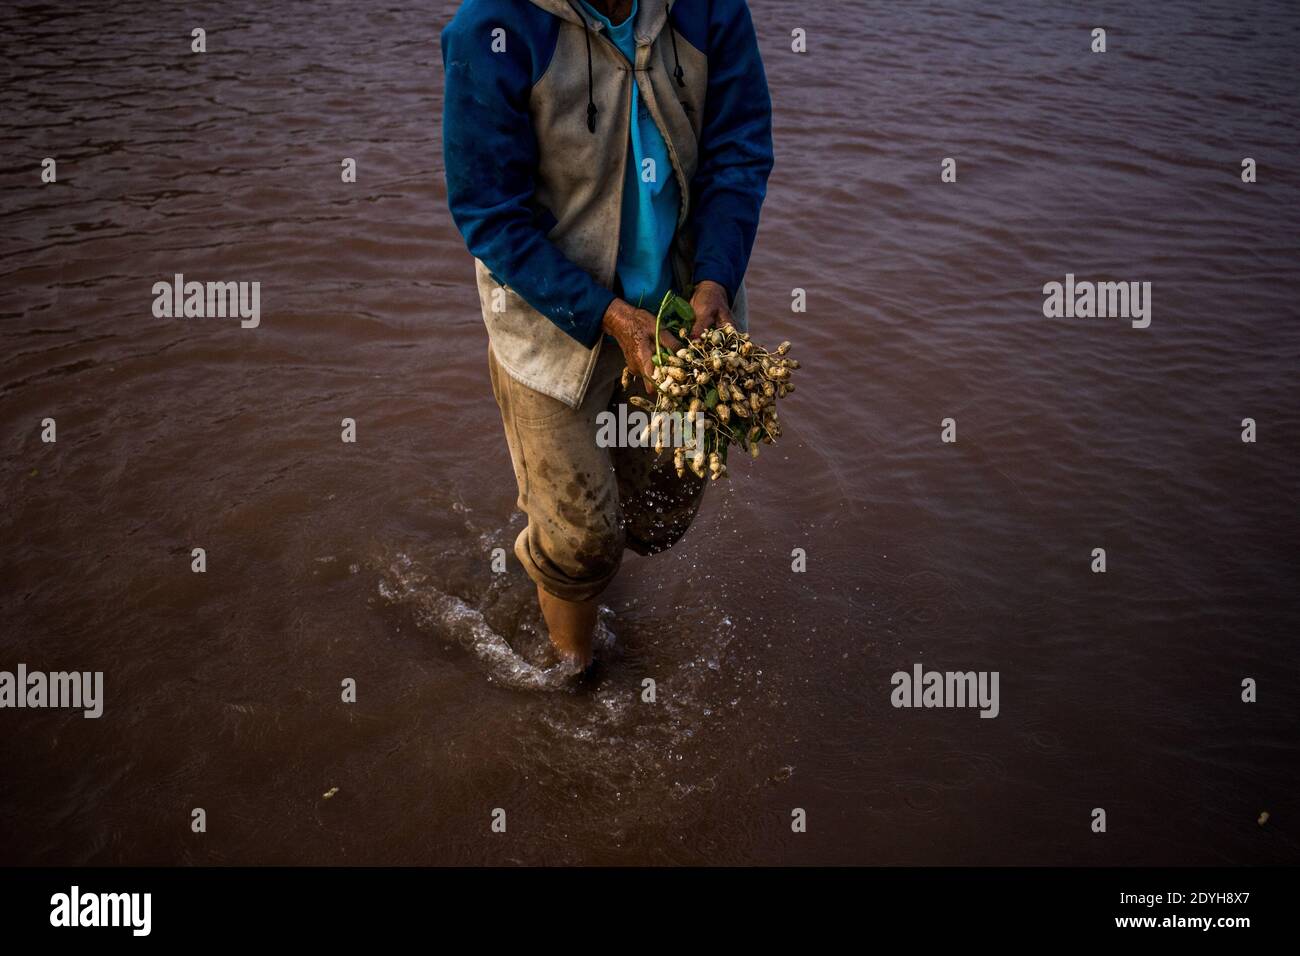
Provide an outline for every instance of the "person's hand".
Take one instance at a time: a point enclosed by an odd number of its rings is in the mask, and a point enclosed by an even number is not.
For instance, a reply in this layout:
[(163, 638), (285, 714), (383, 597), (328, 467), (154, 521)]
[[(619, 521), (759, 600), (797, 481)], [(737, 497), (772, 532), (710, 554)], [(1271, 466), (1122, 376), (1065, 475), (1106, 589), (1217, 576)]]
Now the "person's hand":
[[(643, 379), (647, 393), (652, 397), (656, 390), (652, 377), (656, 320), (654, 315), (619, 298), (615, 298), (607, 308), (602, 320), (602, 329), (616, 339), (623, 353), (627, 367), (636, 375)], [(672, 351), (682, 347), (673, 338), (670, 332), (665, 328), (660, 330), (660, 344)]]
[(696, 287), (691, 299), (691, 305), (695, 315), (695, 321), (691, 337), (696, 338), (709, 328), (722, 327), (732, 322), (732, 318), (726, 289), (714, 280), (703, 280)]

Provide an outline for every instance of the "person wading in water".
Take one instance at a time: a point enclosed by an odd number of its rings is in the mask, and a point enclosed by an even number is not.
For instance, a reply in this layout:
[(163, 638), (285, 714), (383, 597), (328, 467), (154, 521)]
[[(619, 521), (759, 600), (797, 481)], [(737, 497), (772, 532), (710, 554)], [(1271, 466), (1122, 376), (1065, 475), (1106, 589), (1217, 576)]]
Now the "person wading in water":
[(677, 479), (670, 455), (657, 456), (649, 447), (603, 448), (596, 443), (596, 414), (624, 402), (640, 385), (619, 383), (625, 364), (651, 393), (656, 308), (667, 290), (687, 292), (696, 315), (695, 334), (729, 322), (745, 329), (745, 275), (773, 162), (770, 99), (750, 12), (739, 0), (466, 0), (440, 36), (445, 74), (443, 139), (448, 205), (472, 256), (489, 344), (488, 363), (527, 523), (515, 542), (515, 555), (534, 582), (552, 644), (561, 658), (583, 669), (591, 662), (598, 598), (617, 573), (625, 547), (644, 555), (668, 549), (681, 537), (697, 512), (705, 483), (691, 474)]

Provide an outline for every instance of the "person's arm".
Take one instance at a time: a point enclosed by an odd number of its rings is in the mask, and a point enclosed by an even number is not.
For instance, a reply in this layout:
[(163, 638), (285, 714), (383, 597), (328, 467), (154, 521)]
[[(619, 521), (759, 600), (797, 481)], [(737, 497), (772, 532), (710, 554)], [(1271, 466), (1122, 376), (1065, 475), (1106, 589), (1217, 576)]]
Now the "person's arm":
[(708, 81), (697, 171), (692, 184), (696, 248), (693, 277), (696, 287), (697, 331), (719, 319), (730, 320), (729, 308), (746, 271), (773, 162), (770, 97), (749, 10), (744, 0), (715, 0), (708, 25)]
[[(443, 149), (449, 208), (470, 252), (497, 278), (579, 343), (592, 348), (600, 338), (603, 315), (616, 297), (548, 240), (529, 203), (534, 193), (538, 149), (528, 108), (533, 69), (529, 48), (512, 33), (511, 25), (468, 14), (468, 4), (442, 34), (441, 41), (445, 75), (443, 126)], [(499, 25), (507, 30), (507, 52), (492, 53), (492, 30)]]

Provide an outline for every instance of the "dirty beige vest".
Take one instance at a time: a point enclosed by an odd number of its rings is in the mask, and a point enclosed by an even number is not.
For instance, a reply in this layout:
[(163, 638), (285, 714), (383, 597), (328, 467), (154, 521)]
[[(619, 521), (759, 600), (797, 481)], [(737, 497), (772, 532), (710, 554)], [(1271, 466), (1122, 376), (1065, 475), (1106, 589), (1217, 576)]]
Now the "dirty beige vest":
[[(558, 219), (547, 238), (606, 289), (614, 285), (629, 138), (633, 67), (604, 32), (604, 25), (562, 0), (530, 0), (562, 20), (550, 65), (531, 90), (530, 109), (539, 152), (535, 199)], [(664, 138), (683, 199), (670, 256), (676, 287), (682, 289), (691, 281), (694, 253), (682, 228), (689, 212), (690, 182), (695, 173), (707, 85), (707, 57), (678, 34), (676, 38), (677, 55), (684, 70), (685, 87), (678, 86), (673, 75), (673, 52), (665, 30), (666, 8), (653, 0), (641, 0), (634, 29), (640, 97)], [(483, 318), (498, 362), (518, 382), (576, 408), (582, 401), (602, 347), (617, 348), (602, 341), (587, 349), (507, 287), (497, 284), (482, 261), (474, 262)], [(594, 134), (586, 127), (588, 80), (585, 30), (590, 30), (594, 80), (593, 98), (599, 112)], [(732, 305), (737, 326), (746, 327), (745, 293), (742, 282)]]

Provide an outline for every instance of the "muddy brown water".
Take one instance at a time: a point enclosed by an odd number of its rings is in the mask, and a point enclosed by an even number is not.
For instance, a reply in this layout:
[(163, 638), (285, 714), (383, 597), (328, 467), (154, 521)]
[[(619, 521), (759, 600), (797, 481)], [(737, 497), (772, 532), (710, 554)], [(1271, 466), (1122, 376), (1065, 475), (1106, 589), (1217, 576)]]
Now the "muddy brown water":
[[(438, 32), (453, 7), (258, 4), (18, 6), (5, 15), (0, 122), (0, 437), (4, 450), (0, 536), (0, 668), (103, 670), (107, 703), (99, 721), (62, 711), (0, 710), (0, 861), (11, 863), (1245, 863), (1297, 861), (1297, 307), (1300, 12), (1290, 3), (1013, 4), (753, 3), (774, 100), (777, 163), (748, 282), (757, 337), (794, 340), (803, 365), (781, 446), (710, 491), (697, 524), (674, 552), (628, 563), (604, 601), (611, 646), (592, 686), (566, 690), (516, 652), (541, 638), (526, 578), (489, 569), (522, 524), (490, 384), (470, 262), (448, 218), (442, 181)], [(890, 675), (913, 666), (1000, 672), (1000, 715), (892, 708)], [(261, 324), (152, 318), (151, 285), (178, 272), (199, 280), (261, 281)], [(1152, 324), (1042, 316), (1042, 285), (1065, 276), (1152, 282)], [(1108, 53), (1088, 52), (1092, 27), (1108, 28)], [(42, 157), (57, 157), (58, 183), (39, 184)], [(208, 54), (188, 52), (192, 27), (207, 29)], [(340, 182), (341, 158), (358, 159), (358, 183)], [(958, 183), (938, 181), (945, 156), (958, 159)], [(808, 54), (789, 51), (792, 28), (808, 31)], [(1107, 574), (1089, 572), (1092, 548), (1107, 549)], [(1244, 677), (1258, 680), (1259, 703), (1240, 702)], [(1089, 831), (1093, 807), (1109, 813), (1104, 837)], [(190, 573), (192, 547), (206, 548), (207, 573)], [(493, 808), (507, 810), (507, 833), (489, 833)], [(1259, 442), (1239, 440), (1244, 417), (1257, 419)], [(57, 419), (57, 444), (40, 442), (43, 418)], [(340, 442), (342, 418), (357, 420), (358, 442)], [(1245, 156), (1258, 161), (1258, 183), (1240, 182)], [(791, 289), (806, 289), (808, 312), (791, 313)], [(939, 441), (945, 417), (957, 420), (957, 444)], [(207, 810), (207, 833), (190, 832), (194, 807)], [(340, 702), (343, 679), (357, 681), (357, 703)], [(792, 809), (807, 811), (807, 833), (791, 832)], [(791, 572), (792, 549), (806, 549), (807, 572)]]

